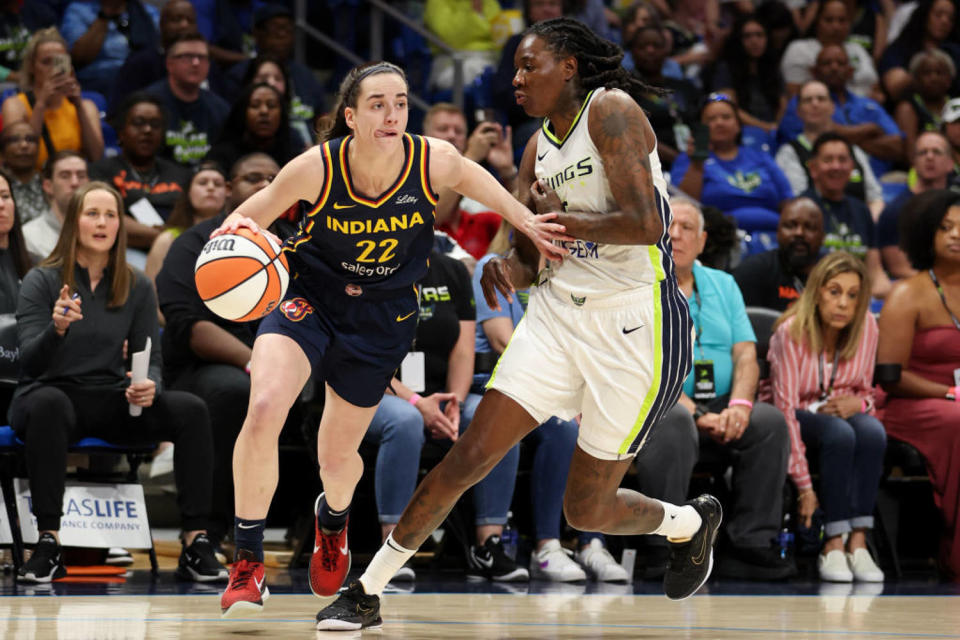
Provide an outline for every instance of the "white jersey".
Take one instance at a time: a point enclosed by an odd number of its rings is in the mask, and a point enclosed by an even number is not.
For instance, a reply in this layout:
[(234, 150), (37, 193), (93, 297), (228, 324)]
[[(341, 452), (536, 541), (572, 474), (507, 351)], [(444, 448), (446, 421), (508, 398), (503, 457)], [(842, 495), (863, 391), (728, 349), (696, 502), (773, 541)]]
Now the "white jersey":
[[(580, 297), (603, 297), (653, 284), (674, 275), (673, 262), (667, 234), (671, 219), (667, 196), (667, 187), (655, 147), (648, 155), (655, 191), (656, 205), (663, 224), (663, 233), (656, 245), (613, 245), (581, 240), (559, 243), (567, 248), (569, 255), (560, 265), (550, 261), (544, 279)], [(549, 119), (545, 119), (537, 142), (535, 175), (545, 181), (555, 190), (568, 211), (606, 213), (619, 208), (611, 192), (601, 156), (590, 135), (588, 125), (590, 107), (606, 90), (601, 88), (590, 92), (565, 137), (559, 140), (551, 131)]]

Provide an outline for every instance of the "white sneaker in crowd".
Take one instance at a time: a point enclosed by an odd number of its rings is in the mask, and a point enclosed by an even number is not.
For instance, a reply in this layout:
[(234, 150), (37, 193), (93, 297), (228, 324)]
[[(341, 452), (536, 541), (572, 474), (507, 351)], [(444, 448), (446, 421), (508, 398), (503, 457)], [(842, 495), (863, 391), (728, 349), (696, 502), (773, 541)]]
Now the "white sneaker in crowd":
[(540, 550), (531, 554), (530, 569), (531, 578), (536, 579), (560, 582), (586, 581), (585, 571), (572, 559), (572, 553), (561, 546), (559, 540), (553, 539), (546, 542)]
[(865, 582), (882, 583), (884, 580), (884, 573), (876, 564), (867, 549), (863, 548), (858, 548), (852, 554), (847, 552), (846, 556), (849, 567), (854, 579), (858, 582)]
[(594, 577), (598, 582), (626, 582), (630, 579), (627, 570), (616, 561), (598, 538), (593, 538), (587, 546), (578, 552), (576, 558), (580, 565), (584, 567), (590, 575)]
[(834, 550), (824, 554), (821, 553), (818, 557), (818, 566), (820, 579), (824, 581), (848, 583), (853, 581), (853, 575), (848, 565), (845, 553), (840, 550)]

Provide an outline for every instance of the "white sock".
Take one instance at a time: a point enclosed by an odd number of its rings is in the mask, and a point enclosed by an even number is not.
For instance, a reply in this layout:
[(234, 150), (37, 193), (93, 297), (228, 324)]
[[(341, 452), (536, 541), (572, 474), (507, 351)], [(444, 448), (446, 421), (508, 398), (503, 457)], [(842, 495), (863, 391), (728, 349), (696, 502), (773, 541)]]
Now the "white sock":
[(691, 505), (679, 506), (658, 500), (664, 509), (664, 517), (662, 523), (651, 533), (664, 536), (675, 541), (683, 541), (692, 537), (700, 528), (702, 520), (698, 512)]
[(413, 556), (416, 550), (405, 549), (394, 540), (391, 532), (362, 575), (359, 579), (367, 595), (374, 595), (381, 596), (386, 585), (403, 565)]

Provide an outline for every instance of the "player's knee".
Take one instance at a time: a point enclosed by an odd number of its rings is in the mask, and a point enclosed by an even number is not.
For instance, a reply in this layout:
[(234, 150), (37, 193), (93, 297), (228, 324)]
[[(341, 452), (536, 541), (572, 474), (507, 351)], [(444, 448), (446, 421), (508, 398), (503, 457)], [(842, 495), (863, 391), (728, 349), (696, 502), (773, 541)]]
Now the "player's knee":
[(356, 451), (323, 451), (318, 453), (318, 460), (321, 476), (325, 482), (335, 478), (339, 480), (353, 480), (358, 481), (363, 471), (363, 464), (362, 459)]
[(260, 392), (250, 398), (244, 428), (257, 435), (276, 435), (282, 427), (287, 411), (290, 407), (283, 406), (275, 394)]
[(605, 520), (605, 510), (600, 502), (596, 500), (584, 500), (572, 499), (566, 495), (564, 502), (564, 515), (569, 525), (573, 528), (582, 531), (602, 531)]

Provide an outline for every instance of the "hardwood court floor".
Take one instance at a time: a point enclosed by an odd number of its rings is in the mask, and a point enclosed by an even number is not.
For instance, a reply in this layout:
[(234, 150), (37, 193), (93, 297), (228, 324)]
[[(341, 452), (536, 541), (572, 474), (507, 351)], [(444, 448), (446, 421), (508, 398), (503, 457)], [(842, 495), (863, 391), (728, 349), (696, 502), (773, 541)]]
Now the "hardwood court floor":
[(387, 594), (384, 600), (385, 623), (382, 630), (351, 633), (316, 633), (312, 618), (324, 601), (307, 595), (279, 594), (272, 596), (263, 617), (220, 621), (217, 597), (212, 589), (205, 595), (123, 595), (71, 596), (27, 595), (0, 598), (0, 637), (21, 640), (49, 639), (258, 638), (380, 638), (384, 639), (459, 638), (562, 639), (572, 638), (703, 639), (828, 638), (960, 638), (960, 600), (955, 596), (889, 596), (857, 595), (773, 596), (700, 595), (677, 604), (659, 595), (632, 595), (585, 594), (580, 590), (528, 594), (458, 593)]

